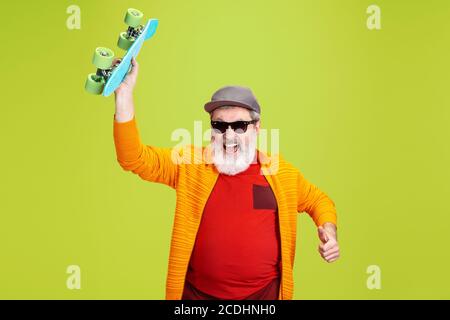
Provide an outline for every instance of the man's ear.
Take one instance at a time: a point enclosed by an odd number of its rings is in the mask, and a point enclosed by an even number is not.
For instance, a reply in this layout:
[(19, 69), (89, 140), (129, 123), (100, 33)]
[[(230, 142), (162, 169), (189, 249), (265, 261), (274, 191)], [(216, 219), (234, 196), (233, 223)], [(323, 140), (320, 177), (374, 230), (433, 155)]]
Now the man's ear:
[(260, 132), (260, 122), (262, 121), (258, 120), (255, 124), (256, 135), (257, 134), (261, 133)]

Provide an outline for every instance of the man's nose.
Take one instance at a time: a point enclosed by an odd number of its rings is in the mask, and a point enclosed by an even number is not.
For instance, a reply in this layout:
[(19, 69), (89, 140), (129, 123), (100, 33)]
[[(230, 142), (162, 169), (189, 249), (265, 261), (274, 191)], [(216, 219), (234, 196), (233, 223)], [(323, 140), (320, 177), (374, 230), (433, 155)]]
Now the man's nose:
[(232, 138), (234, 138), (235, 134), (234, 130), (230, 127), (232, 126), (229, 126), (226, 131), (225, 133), (225, 137), (228, 141), (229, 140)]

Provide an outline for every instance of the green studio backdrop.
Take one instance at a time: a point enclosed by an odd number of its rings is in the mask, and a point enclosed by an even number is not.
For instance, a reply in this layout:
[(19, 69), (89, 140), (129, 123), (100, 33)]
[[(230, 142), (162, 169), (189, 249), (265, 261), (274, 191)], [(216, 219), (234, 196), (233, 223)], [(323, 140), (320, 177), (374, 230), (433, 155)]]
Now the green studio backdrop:
[[(334, 200), (338, 210), (341, 259), (333, 264), (324, 263), (317, 251), (318, 240), (313, 222), (306, 214), (300, 214), (294, 275), (295, 285), (294, 299), (349, 299), (450, 298), (449, 204), (450, 123), (449, 98), (450, 2), (445, 0), (418, 1), (314, 0), (257, 0), (48, 1), (2, 1), (1, 107), (0, 298), (101, 299), (106, 298), (164, 299), (171, 230), (175, 205), (175, 191), (163, 185), (149, 183), (124, 170), (117, 164), (112, 135), (114, 97), (93, 96), (83, 91), (86, 74), (95, 71), (90, 59), (96, 46), (110, 47), (120, 56), (124, 52), (115, 46), (119, 33), (127, 28), (122, 20), (127, 7), (139, 8), (147, 18), (159, 18), (157, 34), (145, 44), (138, 58), (141, 67), (135, 95), (136, 116), (143, 143), (159, 146), (175, 146), (170, 134), (179, 127), (194, 132), (194, 121), (201, 121), (206, 131), (209, 119), (202, 106), (217, 88), (232, 83), (252, 87), (262, 107), (262, 127), (279, 130), (281, 153)], [(381, 30), (368, 30), (366, 7), (375, 3), (381, 10)], [(81, 290), (69, 290), (66, 284), (70, 264), (81, 267)], [(369, 290), (367, 268), (373, 264), (381, 270), (381, 289)], [(67, 28), (68, 6), (80, 7), (80, 30)]]

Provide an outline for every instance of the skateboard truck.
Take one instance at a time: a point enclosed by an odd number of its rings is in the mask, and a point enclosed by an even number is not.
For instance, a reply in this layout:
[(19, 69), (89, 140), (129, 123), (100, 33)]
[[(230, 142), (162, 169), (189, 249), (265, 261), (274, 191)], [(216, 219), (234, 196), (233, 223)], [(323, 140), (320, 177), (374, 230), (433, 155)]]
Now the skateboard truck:
[(89, 92), (93, 94), (101, 94), (105, 85), (107, 81), (111, 75), (114, 67), (113, 64), (114, 57), (114, 53), (111, 49), (103, 47), (99, 47), (95, 49), (93, 58), (92, 63), (98, 68), (95, 74), (93, 73), (89, 74), (85, 84), (85, 89)]
[(117, 45), (120, 48), (124, 50), (128, 50), (139, 35), (141, 34), (144, 29), (144, 25), (140, 25), (143, 18), (143, 13), (136, 9), (131, 8), (128, 9), (124, 19), (125, 24), (127, 24), (128, 28), (126, 32), (120, 33)]

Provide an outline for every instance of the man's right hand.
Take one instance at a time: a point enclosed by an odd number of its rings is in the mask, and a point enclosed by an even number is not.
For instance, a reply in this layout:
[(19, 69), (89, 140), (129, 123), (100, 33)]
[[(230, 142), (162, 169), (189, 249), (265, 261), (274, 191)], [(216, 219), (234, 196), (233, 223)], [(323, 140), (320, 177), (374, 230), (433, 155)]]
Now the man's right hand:
[(134, 116), (133, 92), (137, 79), (138, 72), (139, 66), (134, 57), (131, 62), (132, 66), (131, 70), (119, 87), (115, 91), (115, 102), (116, 106), (115, 113), (115, 120), (118, 122), (126, 122), (132, 120)]

